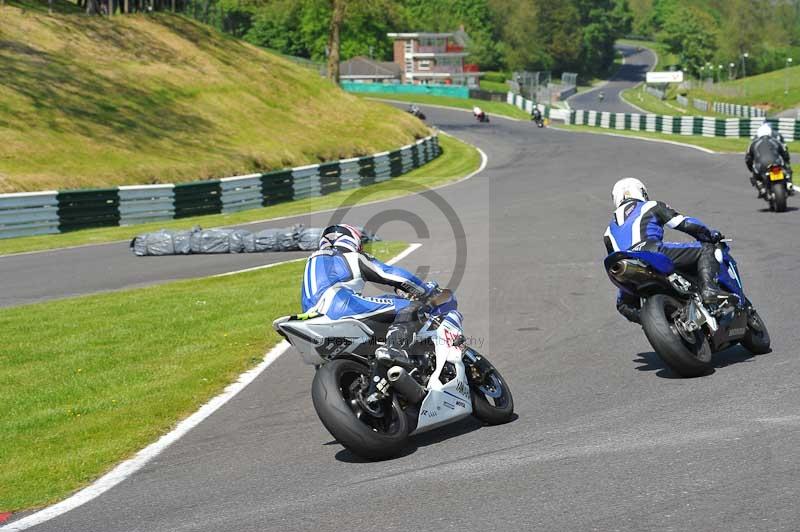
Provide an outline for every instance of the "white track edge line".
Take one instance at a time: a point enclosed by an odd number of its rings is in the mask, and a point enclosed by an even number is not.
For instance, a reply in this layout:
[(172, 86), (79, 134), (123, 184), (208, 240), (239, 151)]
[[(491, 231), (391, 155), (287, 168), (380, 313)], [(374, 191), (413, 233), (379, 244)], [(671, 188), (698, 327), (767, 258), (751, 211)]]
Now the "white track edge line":
[(213, 278), (224, 277), (244, 273), (266, 269), (285, 264), (306, 260), (306, 257), (299, 258), (253, 267), (217, 274), (210, 276)]
[[(137, 453), (134, 457), (123, 462), (91, 484), (64, 500), (30, 515), (1, 527), (0, 532), (18, 532), (48, 521), (80, 506), (96, 498), (137, 472), (150, 461), (228, 402), (252, 382), (283, 354), (289, 349), (290, 344), (284, 340), (268, 351), (258, 365), (240, 375), (235, 382), (229, 385), (219, 394), (204, 404), (195, 412), (181, 421), (169, 432)], [(411, 243), (402, 252), (388, 260), (387, 264), (391, 265), (400, 261), (423, 245), (419, 243)]]

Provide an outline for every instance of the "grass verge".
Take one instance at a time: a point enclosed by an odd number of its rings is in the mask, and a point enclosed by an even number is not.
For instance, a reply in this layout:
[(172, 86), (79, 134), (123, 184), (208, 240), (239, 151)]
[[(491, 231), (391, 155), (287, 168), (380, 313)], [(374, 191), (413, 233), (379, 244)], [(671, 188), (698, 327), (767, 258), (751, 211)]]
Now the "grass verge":
[[(159, 437), (263, 358), (264, 353), (280, 340), (269, 324), (275, 317), (299, 311), (299, 284), (305, 264), (294, 262), (267, 269), (224, 277), (180, 281), (153, 287), (48, 302), (0, 310), (0, 326), (4, 340), (0, 345), (0, 402), (5, 410), (0, 418), (0, 456), (4, 457), (0, 473), (0, 512), (40, 507), (65, 497)], [(399, 253), (407, 245), (394, 242), (373, 243), (370, 252), (385, 260)]]
[(438, 105), (455, 108), (472, 110), (476, 105), (486, 112), (524, 120), (530, 120), (530, 115), (524, 111), (514, 106), (504, 102), (496, 102), (474, 99), (465, 99), (449, 97), (428, 95), (404, 94), (385, 94), (387, 95), (369, 93), (368, 97), (378, 99), (394, 100), (412, 103)]
[[(609, 134), (665, 140), (698, 146), (720, 153), (744, 153), (750, 143), (750, 139), (744, 138), (725, 138), (694, 136), (672, 135), (651, 132), (608, 129), (579, 125), (558, 125), (552, 127), (569, 131), (576, 131), (599, 134)], [(800, 148), (800, 141), (787, 143), (791, 152)]]
[(724, 102), (762, 107), (769, 112), (777, 112), (787, 109), (800, 107), (800, 66), (777, 70), (759, 75), (713, 84), (708, 89), (696, 88), (689, 91), (689, 96), (710, 101)]
[[(0, 255), (125, 240), (142, 233), (163, 228), (187, 228), (192, 226), (213, 227), (238, 224), (298, 214), (356, 204), (363, 196), (363, 201), (372, 201), (404, 195), (424, 187), (432, 187), (459, 179), (474, 171), (480, 166), (481, 156), (475, 148), (448, 135), (440, 135), (440, 145), (443, 151), (442, 155), (426, 165), (398, 178), (359, 189), (362, 193), (354, 197), (353, 191), (342, 191), (325, 196), (284, 203), (278, 205), (235, 213), (203, 216), (120, 227), (98, 228), (53, 235), (44, 235), (0, 240)], [(403, 187), (398, 188), (397, 180), (402, 180)]]
[(649, 113), (671, 116), (706, 116), (713, 117), (732, 118), (728, 115), (723, 115), (712, 111), (704, 112), (693, 107), (688, 109), (679, 105), (672, 94), (671, 98), (669, 94), (666, 100), (661, 100), (654, 96), (644, 90), (644, 85), (638, 86), (621, 92), (620, 97), (626, 102), (640, 108)]

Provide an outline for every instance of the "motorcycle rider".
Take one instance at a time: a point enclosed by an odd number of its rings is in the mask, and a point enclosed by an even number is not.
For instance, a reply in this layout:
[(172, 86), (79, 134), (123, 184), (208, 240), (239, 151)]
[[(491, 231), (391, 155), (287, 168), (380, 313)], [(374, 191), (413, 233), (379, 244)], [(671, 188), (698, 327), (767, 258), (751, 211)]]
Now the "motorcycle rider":
[(479, 107), (474, 105), (473, 110), (473, 114), (475, 118), (482, 122), (485, 118), (485, 112)]
[(533, 104), (532, 108), (531, 115), (533, 121), (538, 122), (542, 119), (541, 112), (539, 109), (537, 104)]
[[(612, 199), (615, 210), (610, 223), (604, 235), (604, 240), (608, 253), (630, 250), (658, 252), (670, 258), (677, 269), (692, 271), (696, 269), (701, 287), (701, 296), (706, 304), (715, 304), (722, 302), (726, 297), (718, 288), (716, 281), (720, 266), (715, 257), (715, 244), (724, 238), (719, 231), (709, 229), (700, 220), (682, 215), (663, 202), (650, 200), (645, 186), (640, 180), (633, 178), (623, 178), (613, 186)], [(630, 321), (640, 323), (639, 315), (641, 302), (639, 298), (620, 290), (617, 299), (617, 310)], [(692, 235), (698, 241), (689, 243), (663, 242), (664, 226)]]
[(775, 153), (781, 157), (786, 167), (787, 189), (790, 195), (795, 194), (792, 179), (793, 172), (791, 168), (789, 152), (782, 135), (778, 131), (773, 131), (770, 125), (765, 122), (758, 129), (754, 139), (747, 149), (745, 159), (746, 165), (751, 174), (750, 181), (753, 186), (757, 188), (759, 198), (765, 197), (766, 188), (761, 177), (765, 169), (760, 167), (759, 159), (775, 159)]
[(414, 326), (421, 303), (390, 295), (371, 297), (360, 295), (367, 281), (387, 285), (422, 298), (431, 295), (438, 286), (434, 283), (427, 283), (402, 268), (388, 265), (363, 252), (362, 232), (354, 226), (342, 224), (325, 227), (319, 243), (319, 249), (307, 259), (301, 290), (302, 308), (306, 315), (325, 315), (331, 319), (352, 318), (362, 320), (375, 331), (385, 330), (387, 326), (386, 343), (375, 351), (377, 359), (396, 360), (408, 360), (408, 355), (404, 350), (414, 333)]

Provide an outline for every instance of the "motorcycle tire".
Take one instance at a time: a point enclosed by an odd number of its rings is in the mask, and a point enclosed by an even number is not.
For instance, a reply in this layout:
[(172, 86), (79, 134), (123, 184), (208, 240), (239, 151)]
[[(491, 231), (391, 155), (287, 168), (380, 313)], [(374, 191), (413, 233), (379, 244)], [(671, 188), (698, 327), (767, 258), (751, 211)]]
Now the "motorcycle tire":
[[(470, 382), (470, 392), (474, 416), (481, 421), (490, 425), (497, 425), (506, 423), (512, 420), (514, 411), (513, 397), (509, 386), (502, 376), (496, 369), (492, 368), (491, 372), (484, 377), (484, 383)], [(484, 356), (484, 361), (488, 362)]]
[(772, 186), (772, 192), (774, 196), (774, 200), (773, 200), (775, 212), (785, 212), (787, 208), (787, 197), (788, 193), (785, 182), (780, 182)]
[(370, 371), (368, 367), (355, 361), (344, 359), (336, 359), (322, 366), (317, 370), (312, 385), (312, 399), (316, 412), (324, 426), (337, 441), (356, 455), (369, 460), (379, 460), (397, 456), (405, 448), (409, 434), (409, 424), (406, 414), (401, 408), (396, 397), (384, 400), (381, 407), (389, 409), (383, 417), (377, 417), (365, 410), (356, 397), (351, 397), (351, 385), (360, 375), (369, 379)]
[(657, 294), (647, 299), (641, 312), (641, 320), (646, 337), (655, 351), (671, 370), (680, 376), (689, 378), (702, 376), (708, 374), (711, 370), (711, 349), (702, 331), (695, 331), (692, 335), (692, 342), (687, 341), (678, 331), (670, 316), (684, 305), (672, 297), (661, 294)]
[(755, 309), (751, 309), (748, 319), (746, 332), (740, 343), (747, 350), (756, 355), (764, 354), (770, 352), (771, 340), (766, 326)]

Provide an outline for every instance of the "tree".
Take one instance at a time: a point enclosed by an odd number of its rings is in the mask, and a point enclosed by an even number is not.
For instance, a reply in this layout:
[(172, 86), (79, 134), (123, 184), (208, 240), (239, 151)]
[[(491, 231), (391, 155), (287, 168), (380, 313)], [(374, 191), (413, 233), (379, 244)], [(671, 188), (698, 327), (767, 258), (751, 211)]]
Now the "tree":
[(713, 58), (717, 49), (716, 22), (713, 17), (706, 12), (693, 6), (689, 7), (683, 10), (671, 12), (663, 22), (663, 27), (658, 36), (659, 40), (667, 45), (669, 51), (679, 56), (682, 67), (696, 75), (700, 72), (700, 68)]
[(340, 52), (340, 35), (342, 23), (344, 19), (345, 9), (346, 5), (344, 0), (330, 0), (332, 12), (330, 26), (328, 42), (328, 59), (327, 68), (328, 78), (338, 84), (339, 82)]

